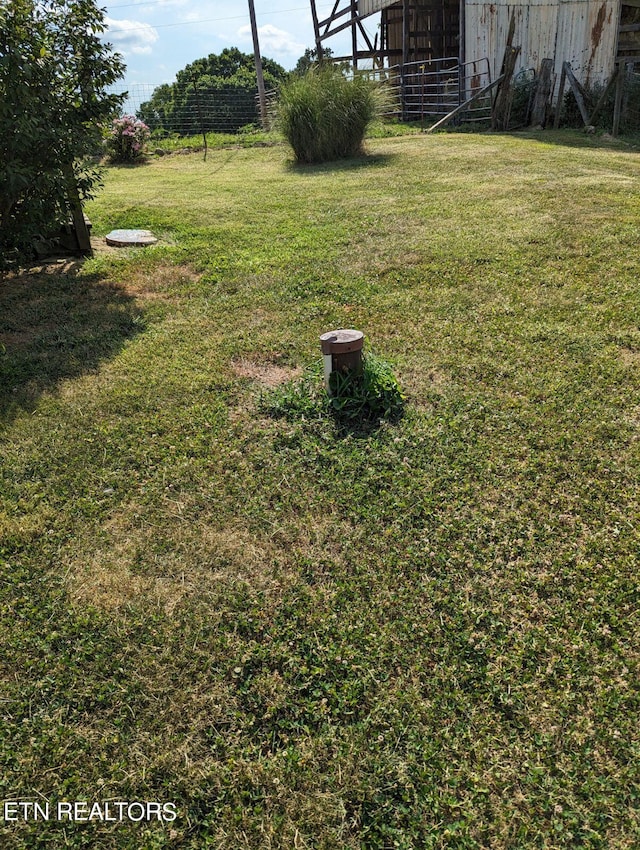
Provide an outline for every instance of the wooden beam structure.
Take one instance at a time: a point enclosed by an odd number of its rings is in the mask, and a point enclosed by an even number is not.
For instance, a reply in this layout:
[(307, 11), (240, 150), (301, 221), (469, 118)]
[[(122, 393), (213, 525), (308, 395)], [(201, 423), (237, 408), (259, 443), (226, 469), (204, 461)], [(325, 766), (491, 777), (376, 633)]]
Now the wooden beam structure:
[(585, 100), (585, 93), (584, 89), (575, 76), (569, 62), (563, 62), (563, 68), (567, 81), (573, 93), (585, 127), (590, 126), (591, 122), (588, 112)]
[(362, 9), (359, 0), (335, 0), (331, 13), (325, 18), (319, 18), (316, 0), (310, 0), (316, 48), (319, 58), (323, 55), (324, 42), (341, 32), (351, 29), (351, 55), (347, 57), (334, 57), (341, 60), (346, 59), (350, 61), (357, 70), (359, 60), (369, 59), (374, 66), (383, 66), (385, 57), (385, 51), (381, 39), (376, 38), (372, 40), (364, 28), (363, 21), (374, 14), (380, 14), (380, 8)]
[[(531, 110), (530, 122), (532, 126), (546, 127), (549, 113), (554, 86), (554, 73), (553, 75), (554, 61), (550, 58), (542, 59), (538, 76), (535, 94)], [(564, 79), (567, 80), (567, 72), (565, 67), (569, 64), (564, 62), (563, 69)]]
[[(425, 0), (419, 3), (414, 0), (335, 0), (330, 14), (326, 18), (318, 15), (317, 0), (310, 0), (317, 53), (321, 55), (326, 41), (341, 32), (351, 29), (351, 57), (333, 57), (350, 60), (356, 68), (360, 60), (368, 59), (374, 67), (398, 65), (416, 61), (426, 61), (459, 55), (464, 49), (460, 29), (465, 0)], [(379, 32), (373, 38), (365, 28), (364, 21), (374, 15), (380, 15)]]

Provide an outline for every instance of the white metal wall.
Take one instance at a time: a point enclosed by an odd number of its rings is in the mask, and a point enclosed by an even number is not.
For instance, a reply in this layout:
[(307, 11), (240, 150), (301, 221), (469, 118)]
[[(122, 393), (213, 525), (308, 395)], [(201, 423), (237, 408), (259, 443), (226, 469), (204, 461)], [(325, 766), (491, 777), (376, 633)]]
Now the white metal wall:
[(360, 15), (365, 16), (381, 10), (395, 4), (399, 0), (359, 0), (358, 9)]
[(569, 61), (580, 83), (605, 82), (614, 70), (621, 0), (530, 0), (526, 2), (480, 2), (476, 0), (465, 0), (465, 40), (466, 60), (489, 57), (492, 79), (499, 75), (506, 45), (511, 15), (515, 15), (515, 33), (512, 45), (522, 47), (517, 68), (539, 68), (543, 58), (554, 58), (556, 75), (559, 79), (563, 61)]

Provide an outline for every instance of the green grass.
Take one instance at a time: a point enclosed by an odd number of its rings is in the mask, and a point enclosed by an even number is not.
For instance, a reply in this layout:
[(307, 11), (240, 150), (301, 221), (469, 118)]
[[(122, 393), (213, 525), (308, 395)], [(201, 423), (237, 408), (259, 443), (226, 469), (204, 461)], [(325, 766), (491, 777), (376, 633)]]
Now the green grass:
[[(206, 133), (207, 148), (211, 150), (234, 147), (257, 147), (282, 143), (281, 137), (274, 132), (257, 129), (250, 129), (246, 132), (234, 133), (219, 133), (210, 132)], [(182, 136), (173, 133), (165, 138), (152, 138), (147, 146), (150, 151), (162, 150), (168, 153), (190, 149), (204, 149), (203, 133), (190, 136)]]
[[(228, 133), (206, 133), (207, 150), (225, 149), (241, 147), (261, 147), (286, 144), (283, 135), (275, 129), (267, 131), (249, 126), (246, 131), (232, 134)], [(176, 133), (166, 138), (152, 138), (147, 146), (150, 152), (161, 150), (167, 153), (179, 152), (193, 150), (204, 151), (204, 142), (202, 133), (192, 136), (181, 136)], [(394, 120), (374, 120), (367, 129), (367, 138), (385, 138), (419, 133), (421, 129), (418, 123), (410, 123)]]
[[(101, 251), (70, 275), (25, 273), (0, 282), (1, 377), (0, 619), (0, 781), (3, 800), (175, 802), (180, 816), (172, 823), (0, 823), (3, 848), (295, 848), (334, 849), (634, 848), (640, 846), (638, 688), (640, 339), (638, 159), (630, 149), (573, 133), (420, 136), (370, 140), (368, 157), (334, 166), (295, 167), (285, 146), (158, 159), (145, 166), (108, 169), (104, 191), (89, 209), (96, 244), (111, 228), (149, 227), (161, 238), (152, 250)], [(361, 328), (368, 348), (390, 363), (407, 396), (403, 418), (360, 431), (343, 427), (321, 406), (300, 404), (294, 416), (272, 416), (266, 403), (286, 379), (302, 389), (319, 365), (319, 334), (337, 327)]]

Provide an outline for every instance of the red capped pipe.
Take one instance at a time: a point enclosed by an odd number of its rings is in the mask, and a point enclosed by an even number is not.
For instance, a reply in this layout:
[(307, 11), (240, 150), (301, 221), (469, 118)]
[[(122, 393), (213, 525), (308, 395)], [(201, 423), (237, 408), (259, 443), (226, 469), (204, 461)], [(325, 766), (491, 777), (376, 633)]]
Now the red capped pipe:
[(329, 379), (332, 372), (352, 372), (357, 374), (362, 372), (362, 354), (365, 335), (360, 331), (353, 329), (340, 329), (325, 333), (320, 336), (321, 350), (323, 355), (325, 383), (328, 393), (331, 394)]

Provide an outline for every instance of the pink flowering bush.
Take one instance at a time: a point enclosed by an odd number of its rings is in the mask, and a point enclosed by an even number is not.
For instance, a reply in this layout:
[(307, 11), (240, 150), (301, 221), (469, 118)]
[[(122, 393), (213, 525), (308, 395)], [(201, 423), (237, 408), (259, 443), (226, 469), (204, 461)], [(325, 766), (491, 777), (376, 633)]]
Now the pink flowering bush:
[(145, 153), (145, 146), (150, 136), (149, 127), (142, 121), (131, 115), (127, 115), (113, 120), (107, 141), (107, 146), (110, 157), (114, 162), (132, 162), (140, 158)]

